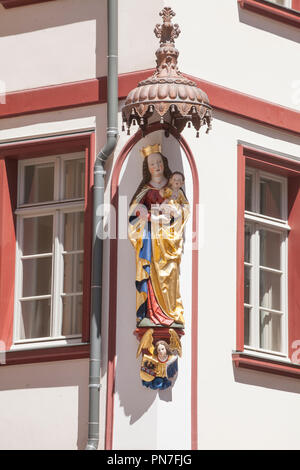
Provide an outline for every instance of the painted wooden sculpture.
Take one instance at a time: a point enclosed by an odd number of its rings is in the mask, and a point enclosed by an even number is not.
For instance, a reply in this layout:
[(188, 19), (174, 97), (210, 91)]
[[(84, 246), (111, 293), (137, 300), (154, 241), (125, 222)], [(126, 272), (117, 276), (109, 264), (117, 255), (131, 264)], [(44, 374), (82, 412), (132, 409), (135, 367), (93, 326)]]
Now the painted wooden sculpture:
[(141, 375), (143, 385), (152, 389), (167, 389), (172, 383), (170, 379), (174, 378), (177, 372), (177, 355), (181, 356), (181, 349), (180, 336), (184, 334), (184, 312), (180, 292), (179, 280), (180, 266), (183, 244), (183, 231), (189, 215), (189, 204), (182, 188), (184, 181), (184, 175), (180, 172), (171, 172), (167, 158), (162, 155), (160, 143), (142, 148), (141, 152), (144, 158), (143, 165), (143, 178), (134, 195), (130, 204), (129, 215), (129, 238), (135, 250), (136, 256), (136, 312), (137, 328), (135, 332), (140, 342), (137, 355), (142, 354)]

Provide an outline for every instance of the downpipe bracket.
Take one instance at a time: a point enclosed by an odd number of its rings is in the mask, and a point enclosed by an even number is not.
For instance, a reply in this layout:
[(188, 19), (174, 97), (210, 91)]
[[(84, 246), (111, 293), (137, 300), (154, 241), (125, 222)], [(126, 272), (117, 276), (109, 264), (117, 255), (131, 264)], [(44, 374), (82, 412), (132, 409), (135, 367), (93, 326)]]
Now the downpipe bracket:
[(101, 390), (102, 386), (101, 384), (90, 384), (87, 386), (91, 389), (95, 388), (96, 389), (99, 391)]

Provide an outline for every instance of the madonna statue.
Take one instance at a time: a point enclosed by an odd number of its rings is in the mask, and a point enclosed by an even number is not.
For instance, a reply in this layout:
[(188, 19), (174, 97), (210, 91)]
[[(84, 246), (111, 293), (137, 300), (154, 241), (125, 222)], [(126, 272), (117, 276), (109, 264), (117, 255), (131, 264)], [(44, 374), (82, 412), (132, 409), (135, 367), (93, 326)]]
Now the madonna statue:
[(143, 178), (134, 195), (130, 204), (129, 215), (129, 238), (135, 250), (136, 256), (136, 315), (138, 328), (153, 328), (158, 327), (175, 328), (184, 329), (184, 314), (179, 284), (179, 278), (180, 264), (183, 246), (183, 232), (189, 213), (189, 205), (183, 190), (184, 175), (177, 171), (172, 173), (169, 167), (167, 158), (161, 154), (161, 147), (158, 143), (143, 148), (141, 152), (144, 158), (143, 165)]

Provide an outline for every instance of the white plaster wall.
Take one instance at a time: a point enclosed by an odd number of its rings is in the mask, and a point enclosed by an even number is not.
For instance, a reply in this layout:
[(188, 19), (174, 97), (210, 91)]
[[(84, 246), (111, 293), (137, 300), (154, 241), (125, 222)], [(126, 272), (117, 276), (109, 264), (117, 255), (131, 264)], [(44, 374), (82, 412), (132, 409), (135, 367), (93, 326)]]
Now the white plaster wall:
[(76, 360), (36, 364), (1, 367), (0, 374), (0, 449), (5, 450), (69, 450), (84, 449), (86, 442), (88, 414), (87, 408), (88, 396), (88, 359)]
[(7, 92), (77, 81), (106, 75), (107, 36), (106, 0), (56, 0), (58, 1), (5, 10), (0, 4), (0, 55), (1, 59), (0, 80), (5, 83)]
[(151, 2), (138, 0), (119, 0), (119, 72), (124, 73), (156, 67), (156, 61), (155, 52), (158, 47), (159, 43), (153, 32), (154, 28), (157, 23), (161, 23), (161, 18), (158, 13), (164, 8), (165, 4), (164, 0), (151, 0)]

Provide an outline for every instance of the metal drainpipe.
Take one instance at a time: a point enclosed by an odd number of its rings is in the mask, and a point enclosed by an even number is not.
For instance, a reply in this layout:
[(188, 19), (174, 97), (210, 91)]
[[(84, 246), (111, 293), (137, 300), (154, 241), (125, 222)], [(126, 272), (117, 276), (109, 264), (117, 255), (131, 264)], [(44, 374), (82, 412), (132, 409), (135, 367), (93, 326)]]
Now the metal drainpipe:
[(90, 358), (89, 381), (89, 410), (88, 441), (86, 446), (86, 450), (97, 450), (99, 442), (100, 379), (101, 355), (101, 328), (102, 306), (102, 280), (103, 258), (103, 216), (98, 209), (104, 202), (105, 173), (104, 164), (116, 147), (118, 135), (118, 0), (107, 0), (108, 36), (108, 63), (107, 86), (107, 142), (96, 157), (94, 168), (93, 211), (93, 254), (92, 271), (91, 294), (91, 315), (90, 338)]

